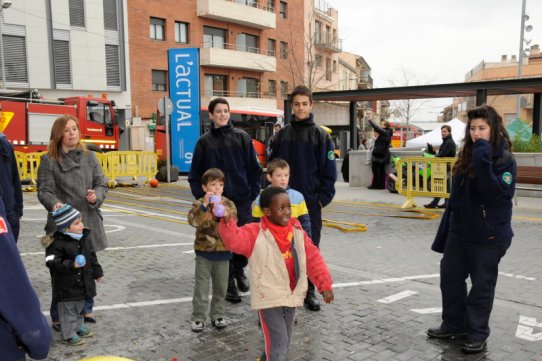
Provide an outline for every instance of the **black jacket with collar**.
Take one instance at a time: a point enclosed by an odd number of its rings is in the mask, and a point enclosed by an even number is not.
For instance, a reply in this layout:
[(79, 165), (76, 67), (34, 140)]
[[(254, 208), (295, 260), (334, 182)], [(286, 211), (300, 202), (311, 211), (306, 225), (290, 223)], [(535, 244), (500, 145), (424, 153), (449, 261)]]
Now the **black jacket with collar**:
[[(52, 237), (53, 242), (46, 248), (46, 264), (49, 268), (52, 276), (53, 294), (53, 298), (56, 302), (83, 300), (86, 296), (90, 298), (96, 296), (96, 287), (95, 280), (103, 276), (103, 270), (96, 257), (96, 253), (92, 252), (90, 242), (87, 238), (89, 233), (88, 229), (83, 230), (83, 237), (79, 240), (73, 238), (59, 231), (55, 232)], [(80, 268), (75, 268), (74, 263), (76, 256), (80, 254), (84, 255), (86, 259), (86, 264)]]
[(456, 155), (456, 144), (453, 139), (451, 135), (449, 135), (444, 138), (442, 143), (436, 155), (436, 157), (455, 157)]
[(225, 127), (215, 128), (213, 123), (210, 130), (205, 133), (198, 139), (194, 151), (188, 178), (192, 194), (197, 199), (204, 197), (201, 180), (204, 172), (210, 168), (217, 168), (223, 171), (225, 175), (225, 182), (223, 195), (234, 202), (252, 201), (259, 195), (262, 170), (255, 151), (252, 144), (252, 140), (246, 132), (240, 129), (234, 128), (231, 121)]
[(510, 246), (513, 235), (511, 224), (512, 210), (512, 200), (515, 191), (516, 171), (516, 162), (512, 154), (506, 150), (503, 142), (493, 155), (490, 143), (484, 140), (478, 140), (473, 144), (472, 158), (474, 173), (474, 177), (464, 174), (455, 174), (453, 177), (451, 194), (449, 202), (442, 219), (436, 236), (431, 249), (437, 252), (443, 252), (448, 236), (448, 232), (452, 232), (457, 235), (454, 239), (458, 239), (465, 243), (494, 244), (506, 249)]

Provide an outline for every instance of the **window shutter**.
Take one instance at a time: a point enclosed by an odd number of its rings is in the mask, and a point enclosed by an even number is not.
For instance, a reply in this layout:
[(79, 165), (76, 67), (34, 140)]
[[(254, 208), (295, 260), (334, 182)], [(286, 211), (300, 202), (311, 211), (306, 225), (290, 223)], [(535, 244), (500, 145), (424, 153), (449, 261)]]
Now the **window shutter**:
[(2, 35), (5, 59), (4, 63), (6, 79), (6, 82), (28, 83), (27, 57), (26, 50), (26, 44), (25, 37), (8, 35)]
[(117, 1), (115, 0), (103, 0), (104, 22), (104, 28), (108, 30), (118, 30), (117, 19)]
[(120, 87), (120, 75), (119, 52), (119, 47), (115, 45), (105, 45), (106, 60), (106, 64), (107, 86), (113, 86)]
[(70, 24), (71, 26), (80, 27), (85, 27), (85, 17), (84, 4), (84, 0), (69, 0), (69, 6)]
[(53, 51), (54, 65), (55, 83), (58, 85), (71, 85), (70, 51), (69, 41), (61, 40), (53, 40)]

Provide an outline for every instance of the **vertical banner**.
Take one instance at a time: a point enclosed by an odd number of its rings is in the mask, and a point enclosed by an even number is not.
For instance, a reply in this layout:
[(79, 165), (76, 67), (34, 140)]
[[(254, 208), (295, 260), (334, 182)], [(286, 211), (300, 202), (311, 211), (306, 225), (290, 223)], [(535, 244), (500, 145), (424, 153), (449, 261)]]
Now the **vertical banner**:
[(171, 156), (172, 164), (177, 166), (180, 172), (189, 172), (195, 145), (200, 135), (200, 91), (199, 68), (199, 48), (174, 48), (168, 50), (169, 80), (169, 96), (173, 104), (173, 111), (171, 115)]

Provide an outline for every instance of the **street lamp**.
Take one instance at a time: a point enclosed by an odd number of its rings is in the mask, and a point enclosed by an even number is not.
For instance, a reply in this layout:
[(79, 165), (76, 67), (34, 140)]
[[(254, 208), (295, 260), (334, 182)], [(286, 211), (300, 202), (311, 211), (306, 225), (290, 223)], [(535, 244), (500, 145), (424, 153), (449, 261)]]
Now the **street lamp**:
[[(519, 53), (518, 60), (518, 79), (522, 79), (522, 72), (523, 58), (525, 54), (526, 49), (524, 49), (524, 44), (529, 45), (532, 40), (524, 40), (524, 32), (529, 32), (533, 29), (533, 25), (526, 25), (525, 22), (529, 20), (529, 16), (525, 14), (526, 10), (526, 0), (522, 0), (521, 28), (520, 35)], [(516, 113), (516, 117), (519, 121), (520, 116), (520, 112), (521, 104), (520, 100), (522, 96), (518, 94), (517, 96)]]
[(9, 8), (12, 4), (12, 2), (7, 0), (0, 0), (0, 53), (1, 61), (0, 63), (2, 79), (2, 89), (5, 90), (6, 88), (5, 62), (4, 57), (3, 34), (2, 29), (4, 21), (4, 16), (3, 9), (5, 9)]

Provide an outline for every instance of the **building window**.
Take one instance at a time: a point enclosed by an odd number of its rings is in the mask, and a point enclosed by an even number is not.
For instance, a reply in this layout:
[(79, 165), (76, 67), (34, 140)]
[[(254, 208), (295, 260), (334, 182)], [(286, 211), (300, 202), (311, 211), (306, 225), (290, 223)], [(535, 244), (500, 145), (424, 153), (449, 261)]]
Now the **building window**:
[(238, 96), (241, 97), (255, 98), (259, 98), (259, 80), (254, 78), (242, 78), (237, 81), (237, 88)]
[(316, 44), (320, 44), (321, 43), (322, 33), (322, 24), (320, 21), (316, 20), (315, 23), (315, 42)]
[(227, 75), (205, 74), (204, 78), (205, 88), (205, 96), (217, 96), (222, 97), (227, 96)]
[(155, 91), (167, 91), (167, 72), (162, 70), (152, 70), (152, 90)]
[(284, 81), (281, 81), (280, 84), (280, 94), (282, 98), (286, 98), (288, 93), (288, 83)]
[(180, 22), (175, 22), (175, 41), (179, 43), (188, 43), (188, 23)]
[(271, 56), (275, 56), (276, 50), (276, 40), (274, 39), (268, 39), (268, 55)]
[(53, 40), (53, 48), (54, 70), (54, 77), (56, 85), (71, 85), (71, 78), (70, 55), (70, 50), (69, 41), (59, 40)]
[(325, 71), (325, 79), (329, 81), (332, 79), (331, 70), (331, 60), (330, 58), (326, 58)]
[(275, 97), (276, 95), (276, 81), (274, 80), (268, 80), (268, 95), (272, 97)]
[(204, 42), (203, 47), (206, 48), (212, 47), (215, 48), (225, 48), (226, 40), (226, 30), (220, 28), (216, 28), (204, 26), (204, 39), (203, 37)]
[(76, 27), (85, 27), (85, 13), (84, 0), (69, 0), (69, 9), (70, 25)]
[(104, 29), (116, 31), (118, 30), (117, 15), (117, 0), (103, 0)]
[[(27, 56), (25, 30), (24, 26), (10, 25), (9, 29), (6, 26), (3, 30), (4, 32), (2, 36), (4, 52), (4, 68), (6, 79), (5, 78), (6, 83), (12, 82), (15, 83), (21, 83), (13, 86), (23, 87), (28, 84), (28, 73)], [(12, 30), (17, 34), (9, 34)]]
[(165, 40), (165, 19), (151, 17), (150, 20), (150, 38), (156, 40)]
[(287, 17), (287, 3), (283, 1), (280, 1), (280, 9), (279, 7), (280, 16), (282, 19), (286, 19)]
[(236, 49), (240, 51), (242, 51), (254, 53), (258, 53), (258, 49), (259, 37), (254, 35), (248, 34), (240, 34), (237, 36), (236, 43)]
[(120, 67), (119, 50), (119, 46), (115, 45), (111, 45), (105, 44), (106, 60), (106, 70), (107, 86), (116, 87), (120, 87)]
[(275, 0), (267, 0), (267, 9), (272, 12), (274, 12), (275, 6)]
[(337, 65), (337, 61), (335, 60), (333, 60), (333, 72), (336, 73), (337, 73), (338, 70)]
[(315, 57), (315, 66), (317, 67), (321, 67), (322, 65), (322, 56), (320, 54), (316, 54)]
[(257, 7), (257, 1), (255, 0), (236, 0), (234, 1), (240, 4), (246, 5), (248, 6)]
[(288, 43), (281, 41), (280, 44), (280, 58), (283, 59), (287, 59), (288, 55)]

